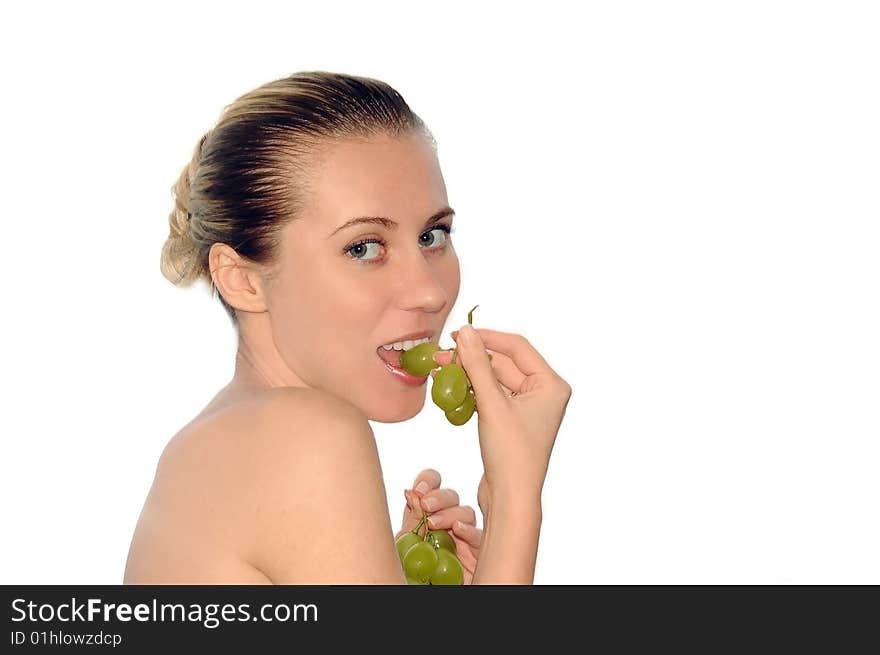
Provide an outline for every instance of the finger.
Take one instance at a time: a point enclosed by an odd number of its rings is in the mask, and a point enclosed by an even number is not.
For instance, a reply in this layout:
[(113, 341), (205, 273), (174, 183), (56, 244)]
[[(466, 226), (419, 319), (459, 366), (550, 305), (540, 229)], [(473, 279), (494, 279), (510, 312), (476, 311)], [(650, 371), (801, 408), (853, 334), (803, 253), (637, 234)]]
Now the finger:
[[(452, 362), (453, 352), (452, 348), (447, 350), (439, 350), (434, 353), (433, 358), (436, 363), (440, 366), (448, 364)], [(491, 361), (495, 353), (489, 352), (488, 356)], [(453, 333), (453, 334), (457, 334), (457, 331)]]
[(481, 544), (483, 531), (474, 525), (459, 520), (453, 522), (452, 527), (453, 535), (465, 542), (473, 549), (479, 549)]
[[(521, 335), (482, 328), (475, 328), (485, 346), (495, 352), (507, 354), (524, 375), (531, 375), (539, 373), (550, 373), (557, 376), (556, 373), (526, 338)], [(457, 331), (451, 334), (456, 338)]]
[(452, 529), (453, 524), (458, 521), (476, 526), (476, 517), (473, 508), (466, 506), (455, 506), (431, 514), (428, 518), (428, 526), (432, 529)]
[(464, 325), (459, 332), (457, 340), (458, 360), (465, 370), (473, 388), (476, 400), (482, 410), (486, 410), (493, 406), (506, 400), (506, 394), (500, 385), (489, 359), (480, 335), (470, 325)]
[(429, 492), (421, 498), (421, 508), (428, 512), (433, 512), (447, 508), (457, 506), (460, 502), (458, 493), (454, 490), (450, 489), (437, 489)]
[(406, 505), (402, 519), (402, 531), (408, 531), (414, 528), (421, 519), (423, 512), (420, 500), (423, 494), (439, 487), (441, 480), (440, 473), (433, 469), (425, 469), (419, 473), (414, 482), (412, 490), (404, 490), (404, 494), (406, 499)]
[(439, 488), (441, 480), (440, 473), (433, 469), (425, 469), (419, 473), (414, 482), (413, 488), (419, 495), (423, 495), (433, 489)]
[(409, 514), (417, 515), (421, 516), (420, 500), (418, 494), (410, 489), (404, 490), (406, 505), (404, 519), (406, 519)]
[(401, 523), (401, 530), (395, 535), (398, 536), (402, 533), (410, 531), (414, 529), (421, 519), (422, 512), (419, 506), (419, 502), (417, 497), (412, 490), (405, 490), (404, 493), (406, 500), (406, 504)]
[(492, 366), (498, 378), (503, 386), (510, 390), (520, 393), (527, 376), (523, 374), (510, 357), (503, 353), (494, 353), (495, 357), (492, 360)]
[(455, 543), (457, 557), (465, 570), (464, 580), (464, 584), (472, 584), (473, 574), (476, 569), (478, 552), (465, 542), (453, 535), (453, 539)]
[(452, 350), (439, 350), (433, 354), (433, 358), (436, 363), (441, 366), (451, 363), (453, 354)]

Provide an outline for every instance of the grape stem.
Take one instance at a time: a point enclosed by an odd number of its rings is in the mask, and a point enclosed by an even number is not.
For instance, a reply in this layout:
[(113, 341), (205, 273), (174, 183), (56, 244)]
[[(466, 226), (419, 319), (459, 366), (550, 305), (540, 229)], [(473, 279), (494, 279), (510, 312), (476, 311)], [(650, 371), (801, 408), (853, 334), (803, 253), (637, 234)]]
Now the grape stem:
[[(472, 317), (473, 311), (480, 305), (475, 305), (468, 313), (468, 325), (473, 325)], [(457, 345), (452, 351), (452, 357), (451, 362), (456, 364), (457, 350)]]
[[(426, 524), (427, 520), (427, 515), (423, 510), (423, 515), (418, 524), (411, 532), (415, 534), (421, 538), (423, 535), (419, 534), (421, 527)], [(427, 530), (425, 536), (425, 538), (427, 534)]]
[(474, 324), (472, 322), (472, 317), (473, 311), (480, 305), (476, 305), (469, 311), (468, 316), (468, 324), (470, 325)]

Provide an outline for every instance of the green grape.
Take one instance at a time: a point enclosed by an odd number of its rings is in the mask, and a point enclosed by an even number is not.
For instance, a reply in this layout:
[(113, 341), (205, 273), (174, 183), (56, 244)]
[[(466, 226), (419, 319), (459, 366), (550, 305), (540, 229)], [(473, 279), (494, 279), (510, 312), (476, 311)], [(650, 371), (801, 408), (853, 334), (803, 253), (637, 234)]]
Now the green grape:
[(441, 529), (429, 531), (425, 540), (436, 549), (442, 548), (448, 550), (449, 552), (456, 553), (456, 546), (454, 540), (449, 534), (447, 530)]
[(423, 540), (420, 536), (412, 532), (407, 532), (399, 537), (396, 541), (397, 550), (401, 563), (405, 555), (409, 548)]
[(445, 411), (453, 410), (464, 402), (469, 388), (468, 379), (464, 370), (459, 364), (451, 363), (440, 368), (434, 377), (432, 389), (432, 399), (436, 405)]
[[(456, 363), (458, 347), (452, 349), (452, 357), (450, 363), (442, 366), (434, 374), (432, 389), (431, 393), (433, 402), (439, 407), (444, 410), (447, 420), (454, 425), (459, 426), (468, 422), (474, 413), (478, 411), (475, 397), (471, 384), (463, 367)], [(429, 374), (436, 369), (436, 362), (433, 357), (440, 347), (426, 352), (427, 357), (421, 368), (414, 363), (409, 363), (403, 367), (411, 373), (424, 375)], [(475, 305), (468, 313), (468, 325), (473, 325), (473, 312), (480, 305)], [(413, 358), (417, 359), (423, 355), (414, 352)], [(419, 347), (415, 347), (410, 351), (417, 351)], [(409, 366), (414, 367), (411, 371)]]
[(475, 410), (475, 401), (472, 389), (469, 389), (463, 402), (458, 406), (450, 410), (445, 410), (445, 415), (448, 421), (454, 425), (459, 426), (465, 424), (471, 417)]
[(431, 342), (425, 342), (402, 352), (401, 359), (401, 364), (402, 368), (411, 374), (417, 376), (423, 376), (427, 375), (434, 369), (438, 367), (437, 362), (433, 359), (433, 355), (440, 349), (438, 344)]
[(436, 585), (462, 585), (464, 578), (464, 571), (462, 566), (456, 555), (444, 549), (439, 549), (436, 551), (438, 560), (430, 580), (431, 584)]
[(408, 585), (416, 585), (423, 586), (427, 584), (428, 583), (422, 582), (408, 576), (406, 576), (406, 581)]
[(403, 560), (403, 566), (405, 575), (418, 581), (425, 583), (429, 582), (433, 574), (438, 562), (438, 552), (429, 544), (421, 540), (420, 542), (412, 546), (406, 553)]

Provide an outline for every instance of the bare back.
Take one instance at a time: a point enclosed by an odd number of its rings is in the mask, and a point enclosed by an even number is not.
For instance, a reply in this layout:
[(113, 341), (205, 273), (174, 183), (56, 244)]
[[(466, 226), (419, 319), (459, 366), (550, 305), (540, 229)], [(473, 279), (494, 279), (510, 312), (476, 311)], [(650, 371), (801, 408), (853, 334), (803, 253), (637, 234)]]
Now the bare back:
[[(320, 543), (324, 516), (336, 515), (346, 503), (365, 503), (358, 511), (369, 513), (374, 524), (391, 529), (374, 439), (365, 417), (348, 403), (323, 392), (289, 387), (218, 396), (203, 412), (170, 440), (161, 456), (150, 492), (144, 505), (131, 544), (124, 577), (124, 584), (238, 584), (307, 583), (324, 580), (331, 570), (344, 571), (330, 559), (328, 573), (321, 572)], [(297, 537), (307, 533), (315, 543), (303, 544)], [(387, 556), (395, 552), (389, 535)], [(336, 470), (341, 480), (330, 484)], [(391, 573), (387, 581), (396, 581)]]

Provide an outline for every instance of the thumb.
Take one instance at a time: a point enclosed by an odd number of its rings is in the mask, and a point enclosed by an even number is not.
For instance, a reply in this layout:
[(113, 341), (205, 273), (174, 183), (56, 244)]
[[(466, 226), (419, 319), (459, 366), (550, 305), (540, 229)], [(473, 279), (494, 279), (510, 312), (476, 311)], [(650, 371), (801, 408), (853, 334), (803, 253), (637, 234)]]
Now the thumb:
[(458, 332), (457, 345), (459, 362), (465, 370), (473, 388), (479, 406), (484, 408), (489, 404), (493, 404), (504, 399), (504, 395), (490, 362), (489, 357), (479, 333), (471, 325), (464, 325)]

